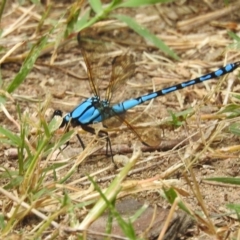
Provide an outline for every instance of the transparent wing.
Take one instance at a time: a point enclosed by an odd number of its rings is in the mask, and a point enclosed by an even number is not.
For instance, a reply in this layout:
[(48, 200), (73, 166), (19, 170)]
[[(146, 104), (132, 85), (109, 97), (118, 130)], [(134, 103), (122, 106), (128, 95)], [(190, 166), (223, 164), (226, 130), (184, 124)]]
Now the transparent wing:
[(161, 127), (157, 125), (156, 118), (149, 113), (148, 111), (144, 112), (145, 111), (139, 112), (137, 111), (132, 113), (128, 111), (125, 115), (125, 121), (131, 125), (132, 129), (135, 134), (140, 140), (140, 141), (146, 145), (154, 147), (159, 145), (161, 143), (162, 135), (162, 131)]
[(92, 36), (86, 33), (78, 33), (77, 39), (78, 39), (79, 46), (87, 68), (87, 72), (89, 80), (89, 83), (93, 94), (100, 97), (100, 89), (98, 88), (104, 88), (104, 85), (107, 86), (110, 78), (112, 66), (112, 60), (108, 55), (108, 48), (107, 44), (102, 41), (94, 39)]
[(106, 92), (105, 99), (110, 103), (113, 97), (117, 90), (119, 90), (119, 86), (125, 86), (125, 82), (133, 76), (136, 67), (134, 63), (134, 59), (133, 56), (126, 53), (126, 54), (119, 56), (115, 57), (112, 62), (112, 66), (111, 77)]
[[(162, 131), (157, 125), (153, 115), (151, 117), (147, 110), (146, 114), (144, 111), (137, 111), (137, 108), (135, 108), (122, 114), (117, 114), (113, 117), (105, 120), (103, 124), (109, 128), (118, 127), (124, 124), (137, 136), (143, 144), (150, 146), (158, 146), (161, 141)], [(112, 69), (111, 78), (109, 82), (106, 93), (106, 99), (110, 102), (112, 107), (112, 98), (116, 99), (115, 95), (120, 96), (120, 102), (127, 99), (121, 99), (121, 93), (126, 93), (128, 87), (126, 85), (126, 80), (130, 79), (134, 74), (136, 66), (135, 66), (133, 57), (127, 53), (125, 55), (119, 56), (114, 59), (112, 63), (113, 64)], [(142, 127), (140, 123), (144, 123)]]
[[(100, 91), (106, 89), (105, 95), (105, 99), (109, 104), (110, 110), (114, 100), (116, 104), (125, 100), (124, 96), (128, 89), (125, 82), (132, 77), (135, 71), (134, 57), (127, 52), (122, 55), (113, 57), (109, 54), (111, 47), (99, 40), (96, 40), (88, 35), (78, 34), (78, 40), (79, 44), (87, 69), (91, 89), (95, 95), (101, 97)], [(137, 112), (135, 108), (133, 110), (121, 114), (117, 114), (114, 116), (103, 121), (103, 125), (108, 128), (116, 128), (124, 123), (144, 144), (151, 146), (155, 146), (159, 145), (162, 131), (159, 129), (150, 125), (140, 126), (139, 123), (143, 123), (152, 122), (149, 114), (141, 112)], [(108, 113), (104, 113), (104, 109), (102, 109), (104, 115)]]
[(130, 111), (120, 115), (116, 114), (115, 116), (105, 120), (103, 125), (109, 129), (115, 128), (118, 129), (121, 125), (121, 127), (125, 125), (143, 144), (154, 147), (158, 146), (161, 142), (162, 136), (162, 131), (161, 127), (157, 125), (156, 119), (154, 119), (154, 117), (147, 113), (141, 112), (130, 112)]
[[(111, 108), (111, 106), (117, 101), (123, 101), (124, 99), (124, 94), (126, 91), (126, 80), (130, 79), (133, 75), (135, 71), (135, 67), (133, 56), (126, 53), (126, 54), (118, 56), (113, 59), (112, 64), (111, 74), (108, 86), (106, 90), (105, 97)], [(103, 125), (107, 127), (119, 127), (124, 121), (130, 128), (130, 124), (128, 124), (124, 119), (125, 113), (122, 114), (118, 115), (117, 115), (113, 118), (107, 119), (103, 121)], [(114, 103), (112, 101), (113, 97), (115, 99)]]

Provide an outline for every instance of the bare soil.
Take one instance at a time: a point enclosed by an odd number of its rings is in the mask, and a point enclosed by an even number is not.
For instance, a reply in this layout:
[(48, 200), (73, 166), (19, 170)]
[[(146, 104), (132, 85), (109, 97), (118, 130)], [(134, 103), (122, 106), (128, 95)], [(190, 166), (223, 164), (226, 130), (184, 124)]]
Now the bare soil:
[[(149, 148), (142, 145), (139, 140), (126, 126), (119, 127), (117, 131), (109, 131), (109, 136), (111, 140), (115, 159), (124, 159), (131, 156), (135, 144), (142, 146), (142, 155), (134, 169), (138, 169), (129, 176), (125, 181), (141, 181), (153, 178), (172, 181), (173, 186), (183, 191), (182, 199), (187, 203), (192, 210), (202, 213), (202, 209), (190, 186), (196, 190), (193, 184), (189, 184), (186, 179), (193, 183), (193, 175), (199, 187), (200, 195), (210, 218), (216, 228), (220, 231), (219, 238), (224, 239), (232, 239), (238, 235), (238, 224), (233, 216), (223, 216), (230, 212), (226, 209), (226, 204), (239, 202), (240, 193), (237, 187), (221, 184), (212, 183), (203, 179), (211, 177), (234, 177), (239, 175), (239, 138), (230, 133), (228, 129), (229, 124), (239, 122), (238, 118), (228, 119), (219, 117), (218, 112), (227, 105), (233, 103), (238, 104), (238, 100), (234, 98), (232, 93), (238, 93), (240, 85), (238, 81), (237, 70), (223, 78), (196, 85), (158, 98), (152, 102), (133, 108), (133, 112), (142, 112), (146, 108), (153, 121), (160, 124), (161, 134), (161, 144), (156, 148)], [(181, 60), (177, 61), (169, 57), (124, 25), (114, 21), (110, 24), (104, 20), (95, 25), (92, 29), (98, 37), (115, 42), (116, 51), (130, 51), (135, 57), (136, 70), (135, 74), (119, 91), (119, 97), (123, 100), (129, 99), (191, 79), (213, 71), (227, 63), (240, 60), (237, 47), (229, 36), (227, 31), (239, 32), (240, 10), (240, 1), (233, 1), (228, 8), (223, 1), (176, 1), (176, 3), (160, 4), (138, 8), (122, 9), (116, 12), (133, 17), (139, 23), (147, 28), (176, 52)], [(92, 95), (89, 85), (80, 50), (77, 41), (74, 39), (56, 51), (54, 56), (52, 51), (45, 54), (38, 58), (34, 68), (23, 83), (12, 95), (14, 102), (9, 101), (5, 104), (7, 110), (14, 119), (18, 118), (16, 111), (17, 103), (22, 112), (28, 112), (33, 118), (37, 118), (38, 107), (46, 101), (49, 117), (54, 109), (60, 109), (65, 113), (72, 111), (79, 103)], [(99, 141), (96, 146), (103, 146), (84, 161), (71, 179), (72, 183), (77, 182), (72, 186), (82, 189), (88, 189), (89, 184), (88, 180), (79, 180), (84, 176), (95, 172), (106, 167), (109, 169), (97, 175), (96, 180), (103, 188), (107, 187), (118, 171), (111, 167), (111, 157), (105, 157), (105, 141)], [(28, 20), (1, 39), (1, 45), (9, 49), (18, 43), (30, 39), (33, 35), (43, 10), (34, 6)], [(21, 62), (14, 58), (27, 50), (27, 42), (2, 63), (1, 68), (3, 86), (7, 86), (18, 72), (21, 66)], [(8, 1), (1, 24), (2, 28), (6, 29), (17, 21), (31, 5), (27, 4), (20, 8), (15, 1)], [(130, 196), (136, 199), (165, 209), (169, 209), (169, 203), (161, 197), (160, 191), (155, 190), (139, 191)], [(62, 161), (70, 157), (69, 166), (75, 162), (78, 155), (82, 150), (75, 136), (64, 152), (58, 156), (57, 161)], [(165, 120), (171, 116), (171, 112), (176, 113), (193, 108), (193, 114), (177, 128), (167, 126)], [(10, 153), (13, 147), (1, 144), (0, 161), (2, 167), (17, 169), (16, 159)], [(187, 230), (185, 239), (216, 239), (199, 223), (199, 225)], [(55, 1), (50, 14), (53, 19), (59, 19), (62, 13), (69, 5), (68, 1)], [(16, 128), (3, 112), (0, 116), (1, 126), (18, 133)], [(86, 146), (96, 137), (79, 129), (79, 133)], [(58, 174), (65, 175), (66, 168)], [(101, 85), (102, 90), (106, 90), (106, 85)], [(52, 41), (57, 41), (54, 35)], [(190, 164), (194, 169), (189, 170)], [(101, 127), (97, 124), (96, 129)]]

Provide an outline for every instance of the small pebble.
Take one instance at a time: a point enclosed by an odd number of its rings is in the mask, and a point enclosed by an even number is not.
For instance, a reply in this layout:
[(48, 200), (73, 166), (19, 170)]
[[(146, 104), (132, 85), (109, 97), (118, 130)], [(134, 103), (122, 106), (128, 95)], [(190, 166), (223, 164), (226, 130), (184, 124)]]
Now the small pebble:
[(4, 152), (6, 156), (10, 159), (14, 160), (15, 158), (15, 161), (18, 157), (18, 152), (17, 148), (10, 148), (4, 151)]
[(48, 79), (48, 84), (49, 86), (53, 86), (55, 83), (54, 77), (53, 79), (52, 77)]
[(129, 158), (127, 156), (121, 155), (115, 155), (113, 158), (115, 164), (117, 164), (117, 166), (122, 167), (126, 165), (129, 161)]

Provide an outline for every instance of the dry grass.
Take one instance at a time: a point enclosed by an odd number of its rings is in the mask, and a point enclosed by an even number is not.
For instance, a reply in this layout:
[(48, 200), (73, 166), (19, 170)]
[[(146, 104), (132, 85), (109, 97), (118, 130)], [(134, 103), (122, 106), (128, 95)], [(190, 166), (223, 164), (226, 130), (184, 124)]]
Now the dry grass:
[[(71, 27), (72, 20), (76, 27), (75, 16), (83, 17), (89, 7), (87, 2), (75, 1), (71, 3), (47, 1), (46, 5), (38, 5), (27, 3), (21, 6), (16, 1), (7, 1), (1, 19), (2, 34), (0, 39), (1, 53), (0, 58), (2, 81), (0, 93), (1, 113), (1, 169), (0, 205), (2, 214), (0, 219), (1, 237), (19, 237), (19, 239), (76, 238), (81, 236), (86, 239), (108, 236), (104, 229), (88, 229), (89, 225), (95, 220), (108, 208), (124, 233), (121, 237), (113, 232), (116, 239), (132, 239), (137, 238), (131, 231), (131, 225), (118, 214), (112, 204), (115, 200), (131, 198), (164, 208), (171, 206), (162, 223), (162, 227), (153, 239), (164, 239), (174, 214), (181, 208), (195, 221), (195, 225), (182, 235), (187, 239), (239, 239), (239, 226), (235, 212), (224, 206), (238, 201), (237, 181), (236, 185), (204, 180), (211, 177), (236, 177), (239, 173), (239, 89), (237, 70), (221, 78), (163, 96), (131, 110), (135, 114), (145, 112), (150, 118), (138, 123), (135, 127), (146, 129), (161, 129), (161, 144), (154, 148), (142, 146), (126, 125), (108, 130), (113, 147), (114, 160), (120, 167), (115, 170), (111, 163), (111, 158), (105, 156), (105, 140), (89, 134), (80, 129), (75, 129), (65, 134), (57, 132), (59, 120), (50, 124), (52, 111), (59, 108), (66, 112), (70, 111), (85, 98), (90, 96), (84, 62), (76, 40), (76, 33)], [(90, 29), (98, 37), (116, 44), (107, 56), (114, 57), (128, 51), (135, 57), (136, 71), (135, 76), (119, 89), (117, 97), (127, 99), (135, 97), (194, 78), (215, 70), (226, 63), (238, 61), (239, 57), (237, 36), (235, 41), (229, 36), (228, 31), (239, 32), (238, 24), (240, 1), (236, 1), (227, 7), (221, 1), (205, 2), (193, 1), (179, 3), (159, 4), (137, 8), (122, 8), (113, 12), (130, 16), (157, 36), (177, 54), (180, 60), (175, 60), (162, 52), (148, 40), (147, 41), (132, 31), (126, 24), (115, 19), (100, 18)], [(77, 131), (88, 146), (82, 151), (75, 136)], [(12, 81), (22, 70), (21, 84), (12, 86)], [(69, 140), (71, 145), (59, 154), (58, 148)], [(21, 71), (21, 65), (27, 58), (28, 62)], [(102, 129), (102, 125), (95, 125), (96, 130)], [(36, 44), (34, 50), (30, 51), (32, 44)], [(106, 85), (102, 84), (100, 88), (105, 89)], [(150, 226), (146, 232), (152, 232)], [(42, 37), (47, 36), (45, 43)]]

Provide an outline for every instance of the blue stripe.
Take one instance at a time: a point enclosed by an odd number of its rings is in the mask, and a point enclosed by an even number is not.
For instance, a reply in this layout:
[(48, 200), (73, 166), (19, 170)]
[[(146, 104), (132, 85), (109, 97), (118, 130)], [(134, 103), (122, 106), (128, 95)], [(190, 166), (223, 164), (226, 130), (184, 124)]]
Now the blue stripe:
[(103, 120), (102, 115), (101, 117), (100, 111), (96, 109), (95, 113), (93, 114), (91, 118), (91, 122), (94, 123), (102, 122)]
[(145, 102), (157, 97), (158, 95), (154, 92), (149, 94), (148, 94), (141, 97), (142, 102)]
[[(113, 111), (116, 113), (120, 114), (140, 104), (141, 102), (141, 98), (136, 99), (130, 99), (123, 102), (115, 105), (113, 106), (112, 107)], [(140, 99), (140, 101), (138, 100)]]
[(226, 71), (229, 72), (232, 70), (235, 65), (233, 64), (227, 64), (225, 67)]
[(118, 103), (120, 104), (113, 105), (112, 108), (115, 113), (120, 114), (124, 112), (125, 112), (125, 110), (123, 106), (122, 107), (122, 103)]
[(199, 77), (200, 82), (201, 81), (204, 81), (212, 78), (212, 75), (210, 74), (206, 74), (208, 75), (205, 75), (201, 77)]
[(84, 122), (88, 121), (87, 120), (87, 119), (91, 119), (94, 114), (96, 110), (97, 109), (93, 106), (92, 105), (89, 109), (89, 104), (87, 109), (84, 110), (87, 110), (78, 117), (79, 121)]
[(216, 78), (217, 77), (218, 77), (222, 75), (223, 75), (224, 71), (222, 70), (219, 70), (215, 71)]
[(163, 94), (168, 94), (166, 93), (172, 92), (178, 89), (176, 88), (178, 87), (174, 86), (172, 87), (166, 88), (161, 91)]
[(69, 112), (68, 114), (66, 114), (64, 118), (66, 122), (69, 122), (71, 118), (71, 116)]
[(87, 111), (79, 117), (78, 116), (78, 121), (82, 123), (80, 124), (87, 124), (101, 122), (103, 120), (101, 116), (100, 111), (93, 106), (90, 107), (92, 108), (87, 109)]
[(87, 101), (84, 101), (83, 103), (78, 106), (73, 110), (71, 114), (72, 118), (77, 118), (81, 116), (85, 111), (86, 113), (86, 109), (87, 111), (89, 107), (92, 107), (92, 104)]
[(192, 80), (181, 84), (183, 88), (184, 87), (186, 87), (194, 84), (197, 82), (194, 80)]

